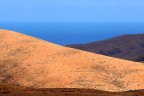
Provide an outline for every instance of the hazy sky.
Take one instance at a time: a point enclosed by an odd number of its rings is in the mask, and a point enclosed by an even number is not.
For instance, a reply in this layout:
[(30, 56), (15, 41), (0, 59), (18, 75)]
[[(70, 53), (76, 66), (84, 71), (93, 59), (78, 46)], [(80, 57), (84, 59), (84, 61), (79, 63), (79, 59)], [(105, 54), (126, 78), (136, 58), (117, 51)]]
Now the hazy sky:
[(89, 22), (94, 21), (92, 22), (98, 21), (96, 22), (111, 21), (144, 21), (144, 0), (0, 0), (0, 21), (53, 21), (58, 22), (56, 21), (71, 22)]

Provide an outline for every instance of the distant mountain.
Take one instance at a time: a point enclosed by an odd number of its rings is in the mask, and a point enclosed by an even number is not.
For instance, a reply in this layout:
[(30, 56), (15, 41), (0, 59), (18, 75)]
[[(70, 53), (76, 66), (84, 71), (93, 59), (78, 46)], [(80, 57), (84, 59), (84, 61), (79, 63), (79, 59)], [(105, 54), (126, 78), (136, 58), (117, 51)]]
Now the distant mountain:
[(120, 36), (105, 40), (96, 42), (94, 42), (86, 44), (77, 44), (67, 45), (67, 47), (69, 47), (83, 50), (91, 52), (105, 55), (114, 57), (124, 59), (136, 61), (144, 61), (144, 34), (132, 34), (130, 35), (124, 35)]
[(94, 89), (119, 92), (120, 91), (135, 90), (144, 89), (144, 66), (142, 63), (119, 59), (92, 53), (71, 48), (69, 48), (58, 45), (29, 36), (15, 32), (10, 31), (6, 30), (0, 30), (0, 83), (4, 84), (8, 84), (38, 88), (81, 88)]

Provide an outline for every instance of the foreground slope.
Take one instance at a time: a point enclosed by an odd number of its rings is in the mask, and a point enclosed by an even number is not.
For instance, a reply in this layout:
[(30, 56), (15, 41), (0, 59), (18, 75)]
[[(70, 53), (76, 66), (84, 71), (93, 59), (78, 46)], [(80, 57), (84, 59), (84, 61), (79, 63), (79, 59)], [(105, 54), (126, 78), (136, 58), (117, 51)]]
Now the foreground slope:
[(144, 90), (137, 90), (122, 92), (111, 92), (103, 91), (92, 89), (86, 89), (70, 88), (42, 88), (38, 89), (26, 87), (18, 86), (11, 85), (5, 84), (0, 84), (0, 96), (144, 96)]
[(37, 88), (91, 88), (110, 91), (122, 91), (127, 90), (144, 89), (144, 66), (142, 63), (138, 63), (125, 60), (118, 59), (91, 53), (74, 49), (64, 47), (32, 37), (28, 36), (18, 33), (5, 30), (0, 30), (0, 83), (6, 83), (24, 86), (29, 86)]
[(105, 55), (114, 57), (119, 58), (130, 60), (137, 61), (144, 61), (144, 34), (134, 34), (132, 35), (124, 35), (120, 36), (105, 40), (102, 41), (94, 42), (86, 44), (76, 44), (68, 45), (68, 47), (79, 49), (91, 52)]

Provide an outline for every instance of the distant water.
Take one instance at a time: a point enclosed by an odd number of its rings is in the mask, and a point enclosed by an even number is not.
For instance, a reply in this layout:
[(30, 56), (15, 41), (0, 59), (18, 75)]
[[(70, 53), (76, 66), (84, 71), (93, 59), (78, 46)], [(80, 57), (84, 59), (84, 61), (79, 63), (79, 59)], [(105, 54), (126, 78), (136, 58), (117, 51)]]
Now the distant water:
[(87, 23), (60, 23), (52, 22), (54, 23), (32, 22), (18, 22), (16, 23), (0, 23), (0, 29), (6, 29), (16, 31), (23, 33), (40, 38), (54, 43), (62, 45), (73, 44), (85, 43), (102, 40), (112, 37), (124, 34), (135, 34), (144, 33), (144, 23), (109, 23)]

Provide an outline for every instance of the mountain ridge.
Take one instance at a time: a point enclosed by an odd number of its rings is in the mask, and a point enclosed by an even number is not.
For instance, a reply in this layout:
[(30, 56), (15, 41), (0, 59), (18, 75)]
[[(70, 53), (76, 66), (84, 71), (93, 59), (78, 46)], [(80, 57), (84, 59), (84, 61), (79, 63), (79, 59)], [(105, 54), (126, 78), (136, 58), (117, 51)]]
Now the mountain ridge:
[(123, 59), (135, 61), (140, 61), (138, 60), (142, 54), (143, 56), (144, 54), (144, 34), (126, 34), (128, 35), (124, 35), (118, 36), (108, 39), (100, 41), (94, 42), (83, 44), (71, 44), (66, 46), (69, 47), (83, 50), (91, 52), (100, 54), (109, 56)]

